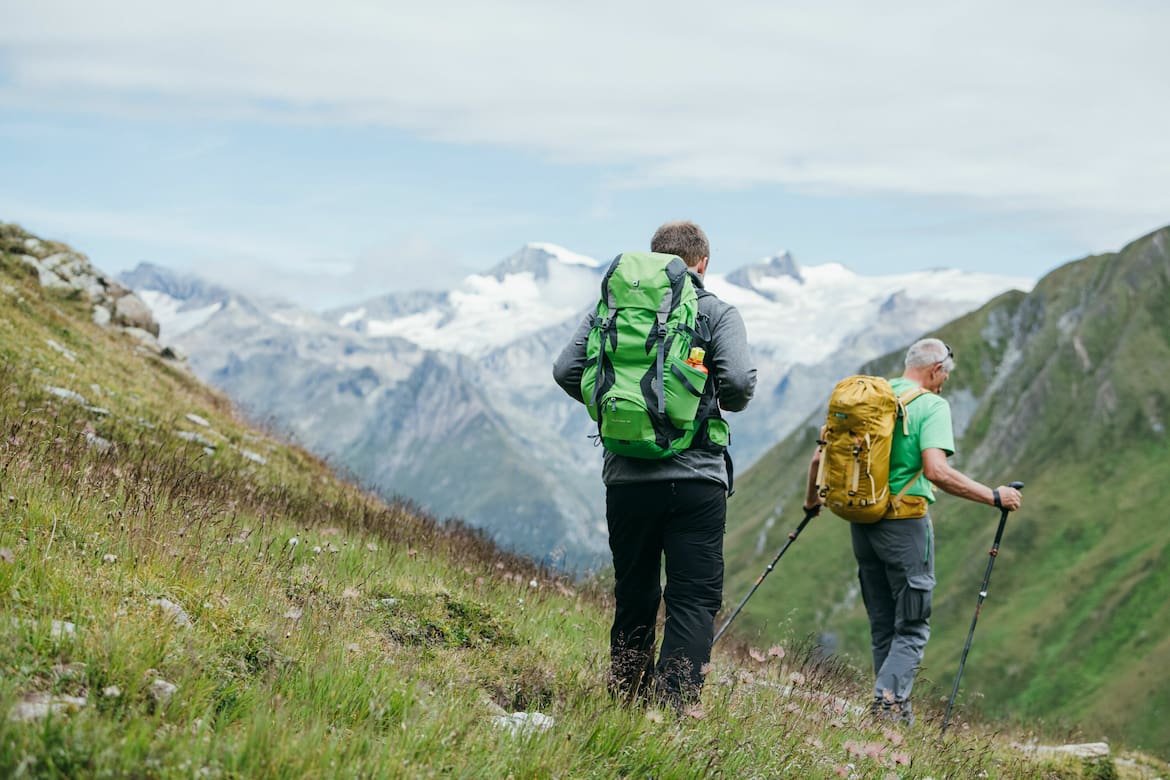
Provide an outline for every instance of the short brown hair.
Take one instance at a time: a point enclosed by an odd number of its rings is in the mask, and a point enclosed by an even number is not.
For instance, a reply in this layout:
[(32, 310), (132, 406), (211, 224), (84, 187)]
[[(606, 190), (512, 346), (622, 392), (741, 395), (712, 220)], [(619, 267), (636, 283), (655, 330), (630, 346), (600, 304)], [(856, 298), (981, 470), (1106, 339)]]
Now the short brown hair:
[(651, 241), (651, 251), (660, 253), (676, 255), (682, 258), (689, 267), (695, 267), (704, 258), (709, 257), (709, 243), (706, 235), (698, 225), (689, 221), (672, 221), (664, 224), (657, 229)]

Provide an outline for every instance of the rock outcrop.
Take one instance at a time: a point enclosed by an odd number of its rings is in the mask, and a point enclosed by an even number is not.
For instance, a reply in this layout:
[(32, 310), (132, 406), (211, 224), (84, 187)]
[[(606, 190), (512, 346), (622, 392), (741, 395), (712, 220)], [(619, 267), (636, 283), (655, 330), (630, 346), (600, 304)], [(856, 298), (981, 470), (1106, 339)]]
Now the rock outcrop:
[(26, 232), (18, 225), (0, 222), (0, 252), (7, 253), (26, 265), (37, 274), (41, 286), (47, 289), (76, 290), (92, 305), (93, 321), (104, 327), (116, 327), (128, 332), (148, 349), (164, 357), (174, 357), (174, 352), (163, 348), (158, 341), (160, 327), (147, 304), (131, 290), (93, 266), (86, 256), (59, 242), (42, 240)]

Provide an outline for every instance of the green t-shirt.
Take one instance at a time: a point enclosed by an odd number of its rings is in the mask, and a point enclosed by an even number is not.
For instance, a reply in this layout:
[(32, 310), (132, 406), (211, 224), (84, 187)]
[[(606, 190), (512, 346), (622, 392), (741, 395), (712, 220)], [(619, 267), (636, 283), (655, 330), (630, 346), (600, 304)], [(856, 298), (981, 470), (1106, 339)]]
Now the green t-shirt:
[[(937, 394), (928, 392), (913, 400), (907, 407), (907, 419), (908, 435), (903, 435), (903, 426), (900, 419), (896, 425), (892, 444), (889, 483), (891, 494), (897, 494), (922, 468), (922, 451), (929, 448), (941, 448), (949, 457), (954, 451), (954, 439), (949, 403)], [(906, 494), (926, 497), (931, 504), (935, 500), (931, 483), (922, 474)], [(894, 393), (899, 396), (918, 385), (911, 380), (901, 377), (890, 379)]]

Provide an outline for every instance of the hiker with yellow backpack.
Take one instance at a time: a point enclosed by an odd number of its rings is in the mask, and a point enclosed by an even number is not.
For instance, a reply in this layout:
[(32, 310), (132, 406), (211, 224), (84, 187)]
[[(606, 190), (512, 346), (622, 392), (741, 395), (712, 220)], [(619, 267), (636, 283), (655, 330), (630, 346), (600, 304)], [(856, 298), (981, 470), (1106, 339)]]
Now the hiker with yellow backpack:
[(806, 513), (815, 513), (822, 504), (851, 523), (852, 541), (862, 593), (870, 624), (875, 680), (872, 710), (875, 717), (914, 723), (910, 694), (929, 638), (932, 590), (935, 586), (933, 536), (928, 506), (935, 500), (932, 485), (952, 495), (1012, 512), (1020, 507), (1022, 494), (1011, 486), (987, 487), (951, 467), (946, 460), (955, 450), (949, 403), (938, 394), (954, 367), (953, 351), (939, 339), (927, 338), (914, 343), (906, 353), (903, 376), (888, 380), (864, 376), (848, 377), (835, 387), (818, 447), (810, 464), (805, 504)]

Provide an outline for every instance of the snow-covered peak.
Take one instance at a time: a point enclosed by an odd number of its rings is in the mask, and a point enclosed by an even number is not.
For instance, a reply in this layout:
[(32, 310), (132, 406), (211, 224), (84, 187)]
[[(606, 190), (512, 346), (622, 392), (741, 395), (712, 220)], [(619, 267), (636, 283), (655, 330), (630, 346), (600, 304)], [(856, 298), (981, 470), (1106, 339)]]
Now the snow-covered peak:
[(745, 321), (750, 345), (785, 363), (816, 363), (839, 348), (849, 336), (863, 331), (875, 323), (886, 305), (917, 305), (944, 308), (938, 320), (944, 322), (976, 308), (1009, 289), (1031, 290), (1033, 279), (945, 269), (876, 276), (860, 276), (840, 264), (830, 263), (801, 269), (799, 279), (784, 275), (758, 278), (749, 286), (736, 282), (738, 271), (725, 276), (708, 274), (704, 285), (720, 298), (736, 306)]
[[(467, 276), (457, 289), (452, 290), (433, 305), (404, 315), (383, 318), (372, 314), (364, 320), (364, 331), (373, 337), (403, 337), (425, 349), (479, 355), (578, 316), (590, 299), (597, 299), (602, 269), (598, 261), (551, 244), (536, 243), (527, 245), (486, 273)], [(346, 315), (350, 328), (361, 318), (354, 312)]]
[(555, 257), (557, 261), (567, 265), (581, 265), (597, 269), (601, 265), (600, 261), (582, 254), (576, 253), (552, 243), (544, 242), (531, 242), (526, 247), (543, 251)]
[(789, 278), (800, 284), (804, 281), (799, 267), (793, 255), (787, 249), (780, 252), (755, 264), (744, 266), (727, 275), (728, 281), (739, 286), (757, 290), (766, 296), (772, 280)]
[(537, 281), (549, 278), (550, 269), (557, 266), (578, 266), (596, 270), (600, 265), (599, 261), (589, 257), (575, 253), (554, 244), (537, 242), (528, 244), (492, 268), (487, 275), (500, 279), (513, 274), (531, 273)]

